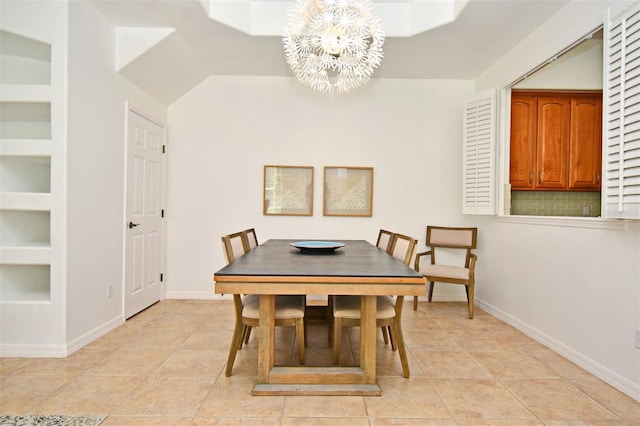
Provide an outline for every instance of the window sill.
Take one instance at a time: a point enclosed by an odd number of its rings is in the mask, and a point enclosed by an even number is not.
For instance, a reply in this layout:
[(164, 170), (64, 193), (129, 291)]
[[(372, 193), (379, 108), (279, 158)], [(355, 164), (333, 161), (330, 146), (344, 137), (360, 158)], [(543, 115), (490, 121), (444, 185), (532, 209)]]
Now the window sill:
[(525, 224), (530, 225), (553, 226), (609, 230), (627, 230), (630, 220), (626, 219), (605, 219), (597, 217), (574, 217), (552, 216), (518, 216), (513, 215), (509, 216), (498, 216), (497, 221), (502, 223)]

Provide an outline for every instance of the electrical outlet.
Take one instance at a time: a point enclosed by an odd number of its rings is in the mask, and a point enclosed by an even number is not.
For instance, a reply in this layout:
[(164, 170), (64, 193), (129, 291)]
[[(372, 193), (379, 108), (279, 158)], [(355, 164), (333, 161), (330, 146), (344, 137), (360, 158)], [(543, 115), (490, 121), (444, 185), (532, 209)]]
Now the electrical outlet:
[(112, 284), (110, 283), (108, 284), (107, 285), (107, 298), (111, 298), (112, 296)]
[(640, 349), (640, 329), (636, 329), (635, 332), (635, 347), (638, 349)]

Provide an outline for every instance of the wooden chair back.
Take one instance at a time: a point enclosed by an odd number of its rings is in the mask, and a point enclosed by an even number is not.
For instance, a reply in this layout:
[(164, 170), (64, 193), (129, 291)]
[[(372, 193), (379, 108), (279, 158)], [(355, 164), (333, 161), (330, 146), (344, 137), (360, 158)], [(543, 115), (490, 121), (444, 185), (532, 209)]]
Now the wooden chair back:
[(237, 258), (249, 251), (248, 244), (246, 240), (246, 235), (245, 231), (241, 231), (235, 233), (229, 234), (222, 237), (223, 248), (226, 256), (227, 263), (231, 263)]
[(445, 248), (462, 249), (466, 251), (465, 267), (468, 268), (469, 266), (472, 250), (476, 248), (477, 240), (477, 228), (473, 227), (449, 227), (427, 226), (426, 245), (432, 248), (431, 263), (436, 264), (435, 248)]
[(390, 251), (394, 234), (393, 232), (382, 229), (380, 229), (376, 244), (377, 247), (384, 250), (390, 254)]
[(417, 242), (417, 240), (411, 237), (401, 234), (394, 233), (392, 240), (390, 244), (390, 254), (394, 257), (398, 259), (407, 265), (409, 265), (413, 256)]
[(254, 228), (250, 228), (244, 231), (245, 233), (248, 246), (249, 250), (252, 250), (258, 246), (258, 242), (255, 230)]

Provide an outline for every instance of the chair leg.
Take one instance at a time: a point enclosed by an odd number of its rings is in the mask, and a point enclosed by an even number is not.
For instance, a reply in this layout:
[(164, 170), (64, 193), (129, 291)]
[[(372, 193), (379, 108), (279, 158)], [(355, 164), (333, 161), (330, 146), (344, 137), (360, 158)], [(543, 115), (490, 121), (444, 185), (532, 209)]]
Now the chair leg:
[(381, 327), (381, 329), (383, 337), (384, 343), (385, 345), (389, 344), (389, 338), (388, 331), (386, 327)]
[(307, 345), (307, 340), (308, 332), (307, 324), (307, 320), (306, 316), (303, 320), (304, 338), (304, 346), (306, 349)]
[(242, 345), (243, 333), (245, 326), (240, 323), (236, 322), (234, 329), (234, 332), (229, 352), (225, 374), (227, 377), (231, 376), (233, 365), (234, 364), (237, 351)]
[(299, 360), (300, 365), (305, 365), (305, 325), (304, 318), (296, 318), (296, 339), (298, 344)]
[(418, 304), (418, 296), (414, 296), (413, 307), (414, 311), (417, 310)]
[(342, 329), (342, 319), (338, 317), (334, 317), (333, 322), (333, 365), (339, 365)]
[(402, 331), (401, 326), (397, 320), (393, 325), (393, 332), (397, 345), (398, 351), (400, 358), (403, 371), (403, 375), (405, 378), (409, 378), (410, 374), (406, 349), (405, 345)]
[(397, 342), (397, 338), (395, 334), (392, 326), (387, 326), (389, 327), (385, 327), (388, 329), (390, 341), (391, 343), (392, 351), (396, 351), (398, 349)]
[(252, 329), (252, 327), (250, 326), (246, 326), (246, 329), (244, 339), (244, 343), (247, 344), (248, 344), (250, 337)]
[(430, 283), (429, 281), (429, 288), (428, 301), (430, 302), (432, 301), (433, 289), (434, 291), (435, 282), (431, 281)]
[(333, 296), (328, 294), (327, 303), (327, 320), (328, 328), (327, 326), (328, 334), (328, 343), (329, 347), (333, 347), (333, 326), (334, 322), (333, 313)]
[(473, 320), (474, 310), (474, 284), (470, 284), (469, 286), (464, 286), (467, 290), (468, 305), (469, 313), (469, 318)]

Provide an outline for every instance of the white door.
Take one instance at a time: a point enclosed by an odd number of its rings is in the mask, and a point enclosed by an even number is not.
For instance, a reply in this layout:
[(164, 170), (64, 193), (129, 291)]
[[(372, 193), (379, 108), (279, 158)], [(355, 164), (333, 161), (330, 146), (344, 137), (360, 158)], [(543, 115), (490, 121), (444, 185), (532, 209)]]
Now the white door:
[(162, 231), (162, 215), (163, 162), (164, 128), (156, 124), (129, 109), (127, 113), (127, 154), (125, 267), (125, 279), (124, 304), (125, 318), (129, 318), (147, 307), (160, 300), (162, 292), (161, 275)]

